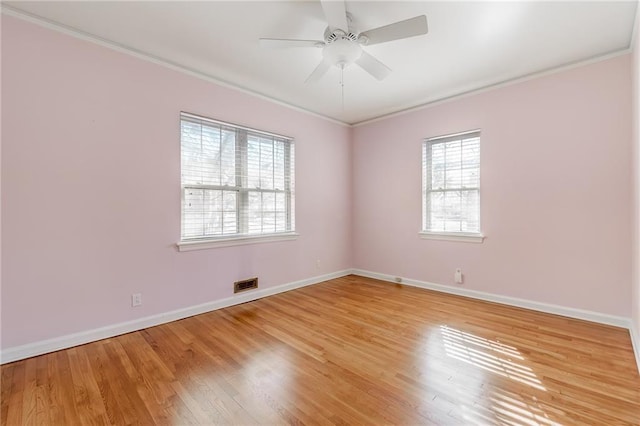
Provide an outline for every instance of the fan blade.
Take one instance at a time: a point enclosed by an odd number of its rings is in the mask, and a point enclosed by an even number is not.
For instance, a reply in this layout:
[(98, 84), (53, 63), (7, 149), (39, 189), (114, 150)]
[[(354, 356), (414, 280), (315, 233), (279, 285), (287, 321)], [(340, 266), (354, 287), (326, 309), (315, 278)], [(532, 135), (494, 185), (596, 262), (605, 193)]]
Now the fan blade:
[(359, 66), (378, 80), (383, 80), (390, 74), (392, 70), (385, 65), (367, 52), (363, 51), (361, 56), (355, 61)]
[(428, 28), (426, 15), (421, 15), (416, 17), (394, 23), (381, 27), (369, 30), (361, 33), (360, 36), (365, 36), (368, 40), (364, 45), (371, 45), (421, 35), (428, 33)]
[(330, 27), (334, 29), (340, 29), (344, 31), (348, 32), (348, 23), (346, 15), (346, 9), (345, 5), (344, 0), (321, 0), (322, 7), (327, 21)]
[(260, 38), (259, 41), (260, 45), (265, 47), (276, 48), (303, 47), (323, 47), (325, 43), (323, 41), (315, 40), (282, 39), (264, 38)]
[(305, 83), (315, 82), (319, 80), (329, 69), (331, 67), (331, 63), (327, 60), (323, 60), (314, 70), (305, 81)]

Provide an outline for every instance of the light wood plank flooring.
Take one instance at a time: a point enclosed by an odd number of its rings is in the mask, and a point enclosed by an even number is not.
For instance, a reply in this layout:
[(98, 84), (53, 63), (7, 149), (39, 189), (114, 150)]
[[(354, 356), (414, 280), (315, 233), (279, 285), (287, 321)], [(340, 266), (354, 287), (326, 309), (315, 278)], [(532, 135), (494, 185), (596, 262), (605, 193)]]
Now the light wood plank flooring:
[(640, 425), (640, 379), (635, 364), (628, 331), (620, 329), (353, 276), (349, 276), (252, 302), (105, 340), (9, 364), (2, 366), (1, 425), (186, 424), (303, 424), (564, 425)]

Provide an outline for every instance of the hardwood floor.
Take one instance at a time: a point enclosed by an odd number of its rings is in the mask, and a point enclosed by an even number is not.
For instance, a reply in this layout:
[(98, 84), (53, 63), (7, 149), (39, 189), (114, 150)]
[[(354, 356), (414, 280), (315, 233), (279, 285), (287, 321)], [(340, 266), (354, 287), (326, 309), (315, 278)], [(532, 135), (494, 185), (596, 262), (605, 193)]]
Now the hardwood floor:
[(1, 425), (40, 424), (64, 425), (119, 424), (294, 424), (575, 425), (640, 425), (640, 382), (627, 330), (352, 276), (348, 276), (218, 311), (2, 366)]

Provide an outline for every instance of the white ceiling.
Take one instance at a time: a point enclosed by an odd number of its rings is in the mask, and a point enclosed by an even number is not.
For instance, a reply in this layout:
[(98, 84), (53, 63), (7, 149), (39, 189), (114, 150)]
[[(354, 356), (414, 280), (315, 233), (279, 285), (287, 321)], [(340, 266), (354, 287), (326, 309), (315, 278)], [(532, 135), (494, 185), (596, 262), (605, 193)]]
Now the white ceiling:
[(630, 45), (637, 4), (635, 0), (619, 2), (550, 2), (451, 2), (347, 1), (346, 8), (353, 15), (355, 25), (362, 31), (423, 14), (427, 15), (430, 32), (426, 35), (364, 48), (394, 71), (387, 79), (379, 82), (354, 64), (344, 70), (344, 107), (342, 101), (339, 68), (332, 68), (318, 83), (304, 84), (305, 79), (321, 60), (321, 48), (270, 49), (258, 46), (259, 37), (314, 39), (322, 40), (326, 23), (320, 1), (134, 2), (2, 2), (11, 9), (22, 11), (167, 61), (233, 85), (321, 115), (352, 124), (524, 76), (628, 49)]

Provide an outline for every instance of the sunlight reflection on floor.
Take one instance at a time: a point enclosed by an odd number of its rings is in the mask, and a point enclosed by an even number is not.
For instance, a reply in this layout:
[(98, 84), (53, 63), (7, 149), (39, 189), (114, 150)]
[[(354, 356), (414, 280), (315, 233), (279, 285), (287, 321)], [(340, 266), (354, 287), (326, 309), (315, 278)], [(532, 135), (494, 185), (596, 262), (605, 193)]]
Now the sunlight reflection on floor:
[(516, 348), (469, 334), (444, 325), (440, 327), (444, 343), (445, 349), (448, 356), (491, 372), (511, 379), (543, 391), (547, 391), (529, 367), (522, 364), (523, 358)]
[[(540, 391), (547, 391), (531, 368), (525, 365), (526, 361), (523, 355), (514, 347), (492, 340), (487, 339), (443, 325), (440, 330), (447, 356), (471, 365), (480, 369), (521, 383)], [(462, 404), (463, 417), (469, 422), (487, 424), (560, 426), (561, 424), (551, 420), (546, 412), (537, 402), (535, 397), (531, 397), (531, 401), (527, 401), (520, 395), (499, 389), (492, 389), (485, 404), (475, 404), (471, 406)]]

